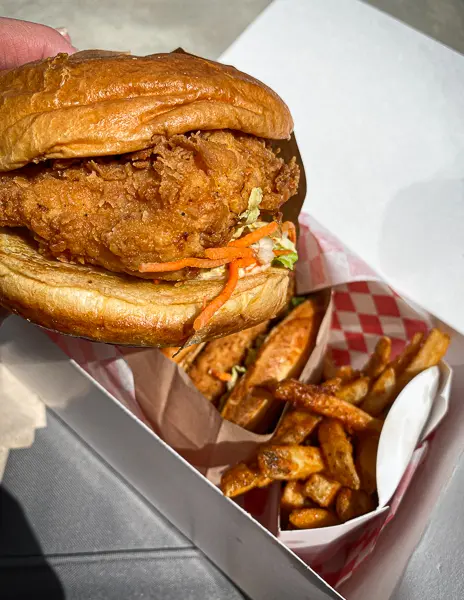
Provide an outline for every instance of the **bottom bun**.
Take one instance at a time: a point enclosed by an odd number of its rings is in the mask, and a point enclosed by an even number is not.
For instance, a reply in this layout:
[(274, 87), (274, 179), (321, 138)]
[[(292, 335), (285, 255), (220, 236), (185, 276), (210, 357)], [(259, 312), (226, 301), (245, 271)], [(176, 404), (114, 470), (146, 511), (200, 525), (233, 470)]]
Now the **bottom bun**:
[[(222, 281), (187, 281), (175, 284), (160, 284), (91, 267), (69, 264), (47, 259), (38, 253), (35, 244), (25, 235), (15, 230), (0, 228), (0, 305), (38, 325), (62, 333), (112, 344), (154, 347), (183, 345), (192, 333), (192, 324), (204, 304), (218, 295), (224, 286)], [(263, 272), (241, 278), (231, 298), (195, 336), (195, 343), (234, 333), (276, 316), (285, 306), (290, 277), (286, 269), (270, 268)]]

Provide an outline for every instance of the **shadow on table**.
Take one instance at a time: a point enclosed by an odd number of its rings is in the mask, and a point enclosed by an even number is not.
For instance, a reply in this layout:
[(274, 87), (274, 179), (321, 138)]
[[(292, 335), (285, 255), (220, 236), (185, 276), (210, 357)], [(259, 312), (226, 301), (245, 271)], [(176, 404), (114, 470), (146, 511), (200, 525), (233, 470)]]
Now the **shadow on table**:
[(37, 539), (19, 503), (0, 484), (0, 596), (2, 600), (16, 600), (34, 598), (45, 598), (49, 600), (59, 600), (65, 598), (64, 591), (60, 581), (50, 565), (47, 563)]

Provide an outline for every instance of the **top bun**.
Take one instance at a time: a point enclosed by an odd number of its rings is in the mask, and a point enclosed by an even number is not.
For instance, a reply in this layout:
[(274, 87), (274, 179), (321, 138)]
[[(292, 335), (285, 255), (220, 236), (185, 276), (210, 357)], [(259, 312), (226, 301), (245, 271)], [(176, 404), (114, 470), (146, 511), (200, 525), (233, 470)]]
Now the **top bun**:
[(21, 66), (0, 75), (0, 171), (7, 171), (22, 167), (28, 163), (53, 158), (66, 158), (111, 155), (136, 151), (150, 146), (153, 135), (160, 134), (169, 136), (199, 130), (232, 129), (268, 139), (287, 139), (292, 132), (293, 122), (288, 108), (276, 93), (260, 82), (234, 68), (184, 53), (157, 54), (141, 57), (96, 51), (85, 51), (69, 56), (65, 54)]

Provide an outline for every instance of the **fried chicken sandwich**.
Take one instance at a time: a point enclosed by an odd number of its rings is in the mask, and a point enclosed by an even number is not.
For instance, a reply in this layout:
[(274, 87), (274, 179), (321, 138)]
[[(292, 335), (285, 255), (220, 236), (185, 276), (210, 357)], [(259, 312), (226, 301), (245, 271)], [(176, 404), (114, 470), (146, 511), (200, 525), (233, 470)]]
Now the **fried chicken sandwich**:
[(103, 342), (142, 346), (179, 346), (237, 332), (274, 317), (283, 307), (296, 254), (294, 225), (281, 219), (282, 205), (298, 192), (299, 170), (295, 160), (283, 160), (270, 141), (289, 139), (294, 124), (285, 103), (267, 86), (236, 69), (183, 53), (160, 54), (140, 57), (91, 51), (60, 55), (0, 74), (0, 305), (46, 328)]

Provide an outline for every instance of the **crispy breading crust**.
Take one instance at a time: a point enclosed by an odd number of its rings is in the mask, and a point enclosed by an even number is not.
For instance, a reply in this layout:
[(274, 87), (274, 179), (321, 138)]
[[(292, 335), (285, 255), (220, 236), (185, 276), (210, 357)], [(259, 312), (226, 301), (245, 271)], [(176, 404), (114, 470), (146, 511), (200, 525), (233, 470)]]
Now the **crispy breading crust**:
[(262, 210), (274, 213), (297, 191), (299, 171), (295, 163), (285, 164), (264, 142), (249, 136), (220, 131), (168, 138), (159, 135), (153, 146), (147, 150), (119, 157), (50, 162), (42, 165), (31, 165), (19, 170), (0, 175), (0, 225), (11, 227), (25, 226), (33, 233), (43, 254), (65, 262), (98, 265), (114, 272), (126, 272), (139, 277), (178, 280), (189, 278), (197, 273), (197, 269), (149, 275), (137, 272), (141, 263), (164, 262), (189, 257), (204, 257), (204, 249), (227, 244), (235, 231), (238, 217), (247, 207), (252, 188), (259, 187), (263, 190)]

